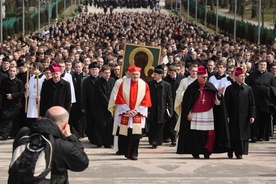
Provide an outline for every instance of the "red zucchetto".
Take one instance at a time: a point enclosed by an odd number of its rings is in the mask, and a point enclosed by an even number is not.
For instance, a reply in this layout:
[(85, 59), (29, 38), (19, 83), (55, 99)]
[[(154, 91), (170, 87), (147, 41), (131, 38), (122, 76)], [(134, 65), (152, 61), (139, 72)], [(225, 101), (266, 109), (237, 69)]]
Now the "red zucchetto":
[(61, 72), (61, 69), (60, 65), (59, 65), (55, 62), (53, 62), (50, 67), (50, 71), (53, 73), (57, 72)]
[(207, 71), (204, 66), (199, 66), (198, 68), (197, 75), (203, 75), (208, 74)]
[(238, 75), (244, 74), (244, 72), (242, 68), (240, 67), (236, 67), (234, 74), (235, 72), (235, 76), (240, 76)]
[(135, 65), (131, 65), (128, 67), (128, 71), (131, 73), (132, 72), (141, 72), (141, 68), (139, 67), (133, 66)]

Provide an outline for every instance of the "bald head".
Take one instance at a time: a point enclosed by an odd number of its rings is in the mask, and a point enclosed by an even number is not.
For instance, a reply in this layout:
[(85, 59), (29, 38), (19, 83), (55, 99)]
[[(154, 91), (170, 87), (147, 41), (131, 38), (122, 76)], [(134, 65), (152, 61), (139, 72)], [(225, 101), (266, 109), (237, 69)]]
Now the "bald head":
[(69, 112), (68, 114), (67, 110), (60, 106), (54, 106), (50, 108), (49, 108), (46, 113), (45, 116), (46, 118), (50, 119), (54, 122), (59, 126), (64, 125), (66, 123), (68, 123), (69, 117)]

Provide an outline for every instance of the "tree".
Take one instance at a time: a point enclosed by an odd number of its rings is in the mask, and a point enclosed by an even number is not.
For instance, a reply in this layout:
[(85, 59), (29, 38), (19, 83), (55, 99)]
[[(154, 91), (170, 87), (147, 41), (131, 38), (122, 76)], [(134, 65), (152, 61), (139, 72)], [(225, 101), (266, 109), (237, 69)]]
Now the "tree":
[(210, 4), (210, 10), (213, 11), (214, 11), (214, 0), (209, 0)]
[(229, 4), (229, 0), (220, 0), (220, 4), (222, 8), (228, 8)]
[(268, 6), (269, 8), (270, 2), (272, 0), (262, 0), (261, 7), (261, 16), (262, 26), (264, 29), (264, 18), (265, 10)]
[(237, 4), (238, 8), (238, 12), (240, 16), (241, 14), (242, 21), (244, 21), (245, 5), (245, 0), (242, 0), (238, 1), (238, 6)]
[(235, 4), (235, 0), (229, 0), (229, 6), (230, 4), (229, 8), (229, 12), (234, 12)]
[(257, 17), (257, 8), (258, 7), (257, 3), (258, 5), (257, 0), (252, 0), (252, 6), (251, 13), (251, 17), (252, 19)]
[(273, 16), (274, 30), (276, 30), (276, 4), (275, 3), (269, 6), (272, 7)]

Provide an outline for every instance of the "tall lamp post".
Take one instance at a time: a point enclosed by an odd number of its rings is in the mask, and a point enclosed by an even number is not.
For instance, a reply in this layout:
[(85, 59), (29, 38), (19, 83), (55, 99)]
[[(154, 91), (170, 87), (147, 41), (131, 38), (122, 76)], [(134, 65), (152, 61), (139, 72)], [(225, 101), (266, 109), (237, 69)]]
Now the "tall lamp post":
[(261, 26), (261, 22), (260, 24), (261, 20), (260, 22), (261, 16), (261, 6), (262, 2), (263, 1), (259, 0), (259, 5), (258, 20), (258, 44), (260, 44), (260, 40)]
[(66, 0), (64, 0), (64, 12), (66, 9)]
[[(182, 10), (181, 12), (182, 4), (182, 0), (180, 0), (180, 7), (179, 5), (180, 13), (180, 17), (182, 14)], [(189, 15), (189, 14), (188, 13), (188, 15)]]
[(218, 35), (218, 2), (219, 4), (218, 0), (216, 0), (216, 35)]
[(190, 8), (190, 4), (189, 0), (187, 2), (187, 21), (189, 21)]
[(40, 0), (38, 0), (38, 31), (40, 34), (40, 13), (41, 15), (40, 6)]
[(205, 0), (205, 19), (204, 23), (205, 27), (205, 32), (207, 29), (207, 0)]
[(235, 7), (234, 20), (234, 41), (236, 41), (236, 21), (237, 7), (237, 0), (235, 0)]
[(48, 2), (48, 28), (50, 28), (50, 22), (51, 18), (50, 11), (51, 0), (46, 1)]
[(59, 17), (58, 10), (58, 0), (56, 0), (56, 21), (58, 22)]
[(4, 10), (2, 8), (3, 4), (2, 0), (0, 0), (0, 7), (1, 5), (0, 9), (1, 7), (0, 12), (0, 40), (2, 43), (3, 39), (3, 14), (2, 10)]
[(197, 14), (198, 4), (197, 0), (195, 2), (195, 23), (197, 23)]
[(22, 0), (22, 32), (23, 38), (25, 35), (25, 2), (24, 1), (26, 0)]

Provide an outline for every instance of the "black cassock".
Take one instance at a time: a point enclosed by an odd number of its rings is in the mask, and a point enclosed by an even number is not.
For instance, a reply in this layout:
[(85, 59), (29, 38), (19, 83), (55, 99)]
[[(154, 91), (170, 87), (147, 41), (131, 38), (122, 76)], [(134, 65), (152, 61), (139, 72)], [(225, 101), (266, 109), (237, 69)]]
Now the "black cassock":
[(52, 80), (54, 79), (50, 79), (45, 81), (44, 80), (41, 91), (40, 111), (40, 115), (43, 117), (48, 109), (53, 106), (60, 106), (64, 108), (70, 113), (71, 105), (71, 91), (69, 82), (66, 81), (62, 79), (60, 79), (60, 81), (56, 83)]
[(84, 81), (88, 76), (89, 75), (83, 72), (79, 73), (74, 72), (70, 75), (72, 75), (74, 86), (76, 99), (76, 103), (73, 103), (72, 106), (70, 115), (70, 119), (69, 121), (72, 126), (73, 124), (74, 129), (78, 132), (81, 137), (84, 137), (85, 131), (87, 126), (86, 121), (86, 114), (81, 111), (82, 109), (81, 110), (82, 95), (83, 83)]
[[(178, 119), (179, 117), (175, 111), (174, 110), (172, 117), (168, 119), (164, 126), (164, 131), (163, 138), (164, 140), (168, 138), (170, 138), (172, 142), (176, 142), (176, 133), (174, 130), (175, 127)], [(172, 94), (173, 106), (174, 107), (175, 98), (176, 96), (176, 92), (179, 86), (182, 79), (186, 77), (183, 75), (177, 74), (175, 78), (173, 78), (169, 75), (168, 75), (163, 79), (167, 82), (170, 83), (171, 87)]]
[(93, 137), (92, 131), (93, 133), (93, 125), (95, 113), (95, 109), (96, 89), (96, 81), (100, 79), (100, 77), (99, 76), (95, 77), (94, 76), (90, 76), (84, 80), (83, 83), (81, 105), (81, 109), (85, 110), (87, 123), (87, 127), (86, 132), (89, 140), (92, 141), (94, 136)]
[[(194, 105), (200, 94), (200, 89), (198, 84), (198, 80), (196, 80), (190, 84), (184, 94), (182, 107), (181, 118), (180, 128), (178, 141), (177, 152), (179, 154), (191, 154), (196, 153), (193, 151), (202, 151), (198, 153), (200, 154), (204, 153), (204, 148), (205, 144), (203, 144), (201, 138), (206, 139), (208, 138), (208, 131), (201, 131), (191, 130), (190, 127), (191, 122), (187, 118), (188, 114), (194, 106)], [(229, 152), (230, 148), (230, 142), (229, 131), (228, 126), (226, 120), (226, 114), (222, 112), (225, 111), (225, 107), (223, 97), (221, 99), (221, 105), (216, 107), (221, 110), (216, 113), (214, 108), (214, 117), (215, 139), (213, 151), (215, 153)], [(207, 81), (204, 87), (204, 90), (216, 92), (217, 90), (214, 85)]]
[(251, 117), (255, 118), (255, 106), (254, 95), (252, 90), (251, 87), (245, 84), (240, 85), (236, 83), (234, 83), (226, 88), (225, 95), (225, 101), (228, 117), (230, 121), (229, 122), (229, 128), (231, 143), (232, 143), (232, 147), (235, 147), (234, 143), (237, 142), (243, 146), (240, 148), (241, 154), (247, 154), (248, 152), (248, 141), (250, 138), (250, 119)]
[(114, 144), (113, 143), (113, 137), (112, 133), (113, 127), (113, 119), (111, 114), (109, 110), (108, 109), (109, 97), (110, 99), (111, 92), (115, 83), (115, 79), (110, 77), (108, 81), (103, 78), (100, 78), (96, 83), (96, 90), (95, 97), (96, 95), (95, 104), (95, 110), (94, 108), (95, 114), (96, 114), (94, 118), (93, 129), (92, 135), (94, 139), (90, 140), (92, 144), (97, 144), (95, 145), (100, 146), (104, 145), (105, 147), (109, 147)]
[(173, 105), (172, 98), (171, 85), (167, 82), (163, 80), (162, 81), (158, 83), (154, 80), (153, 80), (148, 83), (150, 91), (152, 105), (149, 109), (148, 121), (149, 127), (149, 134), (148, 132), (149, 139), (149, 143), (156, 146), (162, 144), (163, 140), (163, 132), (164, 124), (167, 120), (168, 117), (167, 108), (170, 115), (173, 115)]

